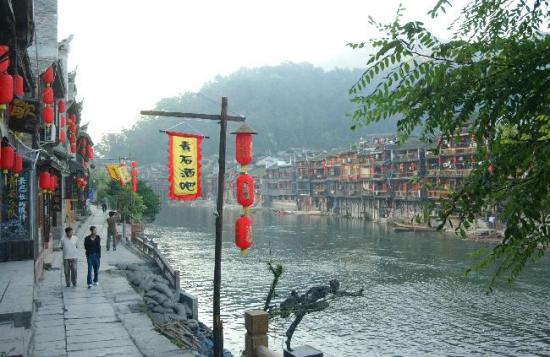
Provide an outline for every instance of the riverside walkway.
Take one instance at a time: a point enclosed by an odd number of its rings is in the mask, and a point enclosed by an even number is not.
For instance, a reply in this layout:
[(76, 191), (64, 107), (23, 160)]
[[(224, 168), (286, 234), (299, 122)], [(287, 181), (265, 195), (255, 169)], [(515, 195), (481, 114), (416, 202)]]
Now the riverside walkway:
[[(196, 356), (194, 353), (181, 350), (166, 338), (154, 330), (152, 322), (145, 312), (141, 296), (130, 286), (124, 274), (117, 270), (113, 265), (119, 263), (138, 263), (144, 261), (120, 243), (115, 251), (106, 251), (106, 215), (92, 206), (92, 214), (74, 233), (79, 239), (79, 249), (82, 253), (78, 260), (77, 287), (66, 287), (62, 263), (62, 251), (55, 251), (52, 268), (44, 273), (44, 279), (39, 284), (37, 295), (37, 309), (33, 324), (33, 339), (31, 355), (39, 357), (58, 356)], [(102, 252), (99, 279), (99, 285), (88, 289), (86, 282), (87, 267), (83, 243), (91, 225), (95, 225), (101, 238)]]

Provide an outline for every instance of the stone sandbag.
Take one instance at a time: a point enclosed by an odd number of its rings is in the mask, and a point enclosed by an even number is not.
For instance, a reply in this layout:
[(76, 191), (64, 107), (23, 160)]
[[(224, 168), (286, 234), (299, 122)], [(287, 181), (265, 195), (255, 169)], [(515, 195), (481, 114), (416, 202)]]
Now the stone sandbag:
[(171, 298), (174, 294), (172, 290), (170, 289), (168, 285), (160, 283), (157, 283), (152, 286), (152, 289), (154, 289), (158, 291)]

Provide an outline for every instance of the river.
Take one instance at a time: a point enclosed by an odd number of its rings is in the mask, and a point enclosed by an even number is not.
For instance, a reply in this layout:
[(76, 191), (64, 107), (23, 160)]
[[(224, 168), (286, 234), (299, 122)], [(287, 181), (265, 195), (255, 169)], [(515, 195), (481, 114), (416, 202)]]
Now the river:
[[(285, 268), (277, 291), (282, 299), (293, 289), (303, 292), (312, 285), (327, 284), (330, 279), (340, 279), (341, 288), (348, 290), (365, 289), (364, 297), (342, 298), (332, 302), (327, 310), (307, 315), (298, 328), (293, 339), (293, 345), (310, 344), (331, 356), (438, 355), (550, 355), (550, 260), (546, 258), (527, 268), (513, 285), (501, 284), (490, 295), (484, 294), (489, 272), (464, 277), (464, 271), (472, 262), (471, 253), (483, 248), (490, 249), (491, 245), (457, 239), (453, 236), (429, 232), (415, 233), (395, 233), (385, 225), (331, 217), (293, 216), (277, 216), (267, 211), (252, 212), (254, 224), (254, 245), (247, 257), (242, 257), (233, 243), (233, 225), (239, 210), (225, 210), (221, 306), (224, 324), (225, 347), (238, 356), (244, 345), (244, 310), (262, 307), (272, 279), (265, 262), (271, 259)], [(214, 225), (213, 208), (193, 207), (182, 204), (164, 209), (145, 232), (155, 239), (174, 267), (182, 271), (182, 287), (199, 298), (199, 318), (211, 327), (214, 254)], [(280, 351), (284, 343), (284, 333), (291, 320), (277, 319), (270, 323), (270, 347)]]

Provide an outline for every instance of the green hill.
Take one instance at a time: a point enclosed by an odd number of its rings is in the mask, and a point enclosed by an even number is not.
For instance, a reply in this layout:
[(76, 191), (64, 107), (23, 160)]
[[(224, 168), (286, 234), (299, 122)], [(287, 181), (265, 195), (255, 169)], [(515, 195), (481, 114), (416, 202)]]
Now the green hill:
[[(395, 131), (395, 121), (385, 121), (354, 132), (350, 130), (351, 119), (345, 115), (353, 112), (353, 105), (349, 102), (348, 90), (360, 76), (361, 70), (338, 69), (327, 71), (306, 63), (302, 64), (286, 63), (275, 66), (239, 70), (229, 76), (219, 77), (203, 86), (199, 93), (188, 93), (175, 97), (165, 98), (157, 103), (156, 109), (160, 110), (211, 113), (220, 113), (220, 96), (227, 96), (229, 100), (229, 112), (233, 115), (244, 115), (247, 119), (247, 123), (260, 133), (254, 138), (254, 152), (271, 153), (292, 148), (328, 149), (348, 145), (358, 140), (360, 136), (375, 133), (389, 133)], [(137, 122), (131, 129), (125, 130), (120, 134), (108, 134), (98, 145), (97, 150), (100, 155), (115, 157), (130, 153), (144, 164), (156, 162), (164, 163), (166, 159), (166, 135), (160, 134), (158, 129), (168, 129), (180, 123), (174, 130), (204, 134), (212, 139), (204, 141), (203, 151), (205, 156), (217, 153), (218, 137), (218, 126), (211, 122), (206, 123), (194, 120), (183, 123), (181, 119), (169, 118), (158, 119), (146, 117)], [(228, 151), (233, 150), (233, 141), (229, 137)], [(230, 131), (236, 128), (237, 124), (232, 123), (229, 127)]]

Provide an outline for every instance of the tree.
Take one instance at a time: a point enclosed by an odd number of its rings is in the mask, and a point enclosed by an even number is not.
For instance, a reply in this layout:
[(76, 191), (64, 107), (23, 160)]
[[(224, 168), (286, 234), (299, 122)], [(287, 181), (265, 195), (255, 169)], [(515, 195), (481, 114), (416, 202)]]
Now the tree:
[[(506, 222), (505, 237), (492, 251), (483, 255), (475, 268), (480, 269), (495, 263), (496, 270), (488, 285), (490, 290), (499, 277), (506, 275), (510, 282), (516, 278), (527, 262), (541, 257), (548, 248), (550, 241), (550, 228), (548, 224), (550, 216), (550, 90), (550, 38), (548, 34), (549, 0), (472, 0), (462, 11), (460, 17), (449, 27), (455, 33), (450, 40), (440, 40), (419, 21), (401, 23), (403, 8), (398, 9), (395, 21), (389, 24), (383, 24), (370, 20), (384, 35), (370, 42), (374, 49), (367, 62), (367, 68), (350, 91), (357, 108), (353, 116), (353, 129), (395, 115), (400, 117), (397, 124), (399, 141), (405, 141), (414, 129), (419, 127), (422, 139), (429, 141), (439, 135), (452, 140), (465, 126), (475, 136), (478, 146), (476, 157), (480, 163), (467, 179), (463, 188), (453, 193), (448, 200), (441, 201), (435, 206), (443, 226), (451, 215), (458, 215), (460, 221), (457, 231), (463, 234), (475, 218), (487, 208), (496, 206), (501, 209), (500, 218)], [(450, 4), (448, 0), (439, 0), (429, 14), (434, 18), (441, 15)], [(363, 48), (367, 43), (352, 43), (351, 48)], [(377, 85), (372, 91), (367, 88), (373, 84)]]
[(142, 197), (144, 206), (143, 217), (148, 219), (152, 221), (159, 212), (160, 210), (160, 201), (158, 196), (154, 192), (148, 185), (145, 181), (138, 180), (137, 189), (137, 194)]

